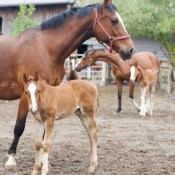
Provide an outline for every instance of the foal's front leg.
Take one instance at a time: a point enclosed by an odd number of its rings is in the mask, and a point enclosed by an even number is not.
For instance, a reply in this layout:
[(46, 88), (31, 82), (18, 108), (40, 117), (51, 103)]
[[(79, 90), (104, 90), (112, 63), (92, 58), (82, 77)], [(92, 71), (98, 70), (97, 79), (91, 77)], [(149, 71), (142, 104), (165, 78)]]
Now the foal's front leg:
[(40, 169), (41, 171), (41, 158), (42, 150), (41, 146), (42, 148), (42, 143), (44, 132), (44, 123), (42, 123), (35, 119), (36, 130), (35, 141), (35, 147), (36, 151), (35, 156), (35, 162), (33, 172), (32, 171), (31, 175), (37, 175), (39, 171)]
[(50, 148), (51, 142), (51, 138), (53, 130), (54, 122), (54, 116), (50, 116), (46, 119), (45, 124), (45, 131), (44, 140), (42, 145), (43, 151), (43, 158), (42, 163), (43, 161), (42, 171), (41, 175), (47, 175), (48, 171), (48, 156)]
[(141, 104), (140, 111), (139, 115), (144, 116), (145, 116), (147, 110), (146, 107), (146, 95), (148, 91), (148, 87), (146, 86), (142, 87), (141, 88)]

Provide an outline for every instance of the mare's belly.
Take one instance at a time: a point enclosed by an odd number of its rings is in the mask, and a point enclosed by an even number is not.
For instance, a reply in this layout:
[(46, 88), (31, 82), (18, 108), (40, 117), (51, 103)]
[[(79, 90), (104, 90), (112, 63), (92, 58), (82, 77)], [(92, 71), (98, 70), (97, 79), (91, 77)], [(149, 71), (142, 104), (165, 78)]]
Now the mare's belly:
[(22, 91), (22, 89), (20, 89), (18, 83), (14, 82), (5, 81), (1, 82), (0, 83), (0, 100), (12, 100), (19, 99), (20, 97), (20, 95)]

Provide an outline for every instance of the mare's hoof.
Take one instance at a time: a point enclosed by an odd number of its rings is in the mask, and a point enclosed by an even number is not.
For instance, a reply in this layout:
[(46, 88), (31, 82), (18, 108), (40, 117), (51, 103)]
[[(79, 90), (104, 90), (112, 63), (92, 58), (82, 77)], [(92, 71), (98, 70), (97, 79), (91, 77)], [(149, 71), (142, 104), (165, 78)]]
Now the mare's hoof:
[(121, 109), (117, 109), (117, 111), (115, 112), (119, 113), (123, 110)]
[(5, 163), (5, 168), (7, 169), (11, 169), (15, 168), (17, 164), (15, 160), (15, 155), (9, 155), (8, 161)]

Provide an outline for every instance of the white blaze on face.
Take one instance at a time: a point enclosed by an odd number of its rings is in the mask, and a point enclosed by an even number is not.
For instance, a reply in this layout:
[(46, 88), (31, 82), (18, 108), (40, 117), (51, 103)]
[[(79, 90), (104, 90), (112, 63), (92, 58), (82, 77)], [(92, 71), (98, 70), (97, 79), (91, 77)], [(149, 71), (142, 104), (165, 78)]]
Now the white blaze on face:
[(81, 61), (82, 60), (78, 60), (75, 65), (75, 68), (79, 66), (79, 64)]
[(135, 74), (136, 69), (135, 66), (131, 66), (130, 71), (131, 75), (130, 76), (130, 80), (131, 80), (135, 81), (135, 77), (136, 79)]
[(126, 29), (123, 22), (121, 17), (117, 11), (116, 10), (116, 14), (118, 18), (118, 19), (120, 22), (125, 32), (127, 33)]
[(75, 59), (71, 59), (72, 66), (72, 70), (75, 70)]
[(28, 91), (30, 92), (32, 104), (31, 105), (31, 111), (35, 113), (37, 112), (38, 108), (36, 102), (35, 93), (36, 89), (36, 85), (33, 83), (31, 83), (28, 87)]

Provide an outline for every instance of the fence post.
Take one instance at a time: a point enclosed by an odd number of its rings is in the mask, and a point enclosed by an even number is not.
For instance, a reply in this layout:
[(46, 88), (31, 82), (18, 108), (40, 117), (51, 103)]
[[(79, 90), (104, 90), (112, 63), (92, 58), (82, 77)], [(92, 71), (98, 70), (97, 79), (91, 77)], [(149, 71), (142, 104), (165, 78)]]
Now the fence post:
[(101, 85), (99, 86), (105, 86), (106, 84), (106, 63), (104, 62), (102, 62), (102, 66), (101, 75), (101, 80), (99, 84)]
[(89, 65), (87, 68), (87, 79), (90, 80), (91, 78), (91, 67)]
[(173, 68), (170, 64), (169, 66), (169, 67), (168, 71), (169, 69), (168, 78), (167, 91), (169, 94), (173, 92), (174, 90), (173, 76)]

